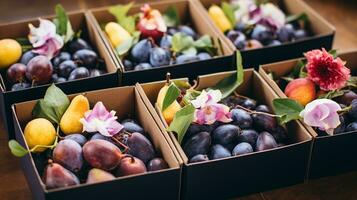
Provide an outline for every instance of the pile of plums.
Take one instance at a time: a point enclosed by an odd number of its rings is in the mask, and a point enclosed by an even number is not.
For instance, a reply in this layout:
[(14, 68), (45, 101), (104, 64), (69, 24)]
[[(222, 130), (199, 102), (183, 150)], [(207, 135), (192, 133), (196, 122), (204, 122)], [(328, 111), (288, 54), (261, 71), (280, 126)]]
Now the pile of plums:
[(168, 168), (168, 165), (164, 159), (159, 157), (143, 128), (133, 119), (127, 119), (121, 122), (125, 129), (113, 138), (103, 136), (99, 133), (89, 134), (73, 134), (65, 136), (56, 146), (53, 151), (47, 150), (47, 154), (42, 152), (40, 155), (34, 155), (36, 165), (40, 173), (43, 173), (43, 180), (47, 189), (57, 188), (85, 183), (92, 183), (111, 180), (117, 177), (145, 173), (149, 171), (155, 171)]
[(149, 69), (157, 67), (170, 65), (175, 64), (179, 64), (209, 59), (215, 55), (210, 55), (208, 52), (202, 51), (196, 55), (192, 54), (179, 54), (175, 55), (170, 51), (172, 43), (172, 38), (174, 34), (178, 33), (182, 33), (188, 36), (193, 38), (193, 40), (198, 39), (198, 34), (190, 27), (186, 25), (181, 25), (177, 27), (172, 27), (168, 29), (164, 36), (159, 39), (159, 41), (155, 41), (150, 38), (146, 38), (141, 40), (131, 48), (129, 55), (123, 60), (123, 64), (126, 71), (135, 70), (140, 70)]
[[(232, 108), (231, 112), (233, 121), (229, 123), (223, 123), (217, 122), (212, 125), (207, 125), (191, 124), (184, 137), (182, 145), (184, 152), (188, 156), (190, 164), (191, 163), (206, 161), (251, 153), (257, 151), (262, 151), (282, 146), (288, 142), (288, 139), (286, 130), (283, 126), (279, 125), (276, 118), (271, 116), (259, 113), (272, 113), (270, 109), (265, 105), (258, 105), (254, 99), (239, 97), (232, 95), (222, 100), (223, 103)], [(256, 112), (253, 114), (242, 108), (242, 107)], [(238, 104), (241, 108), (236, 108)]]
[(36, 54), (30, 50), (24, 53), (21, 58), (20, 63), (16, 63), (9, 67), (7, 71), (7, 80), (12, 85), (11, 90), (14, 91), (31, 87), (37, 85), (41, 85), (53, 82), (58, 83), (82, 78), (98, 76), (106, 72), (100, 68), (102, 67), (97, 54), (86, 41), (80, 38), (76, 38), (66, 44), (66, 45), (58, 55), (50, 60), (45, 56)]
[(234, 29), (227, 32), (226, 36), (230, 39), (237, 49), (242, 50), (246, 50), (260, 48), (266, 46), (275, 46), (280, 45), (283, 43), (301, 40), (308, 36), (308, 32), (304, 29), (297, 23), (288, 23), (279, 29), (273, 29), (268, 27), (261, 24), (257, 24), (253, 26), (238, 22), (234, 27)]

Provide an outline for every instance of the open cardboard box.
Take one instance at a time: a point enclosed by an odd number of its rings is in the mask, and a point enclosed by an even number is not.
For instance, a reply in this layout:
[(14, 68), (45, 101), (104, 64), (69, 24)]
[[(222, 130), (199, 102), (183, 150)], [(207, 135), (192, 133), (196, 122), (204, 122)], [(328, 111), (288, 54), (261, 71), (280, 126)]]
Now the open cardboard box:
[[(357, 159), (355, 155), (357, 154), (357, 136), (356, 132), (349, 132), (338, 134), (331, 136), (319, 136), (313, 128), (303, 123), (309, 132), (313, 137), (313, 147), (311, 156), (311, 160), (309, 172), (309, 178), (311, 179), (339, 174), (357, 169)], [(276, 78), (283, 76), (289, 73), (297, 63), (298, 59), (264, 65), (260, 66), (259, 72), (261, 75), (278, 96), (282, 98), (287, 98), (287, 97), (275, 81), (270, 78), (268, 74), (272, 72)], [(357, 74), (357, 50), (340, 54), (339, 57), (347, 62), (346, 66), (351, 68), (351, 74)]]
[[(131, 199), (179, 199), (179, 194), (181, 170), (179, 161), (172, 148), (165, 139), (161, 130), (157, 125), (134, 86), (128, 87), (114, 88), (83, 93), (89, 100), (91, 107), (98, 101), (102, 101), (108, 110), (113, 110), (117, 112), (118, 119), (123, 119), (129, 116), (135, 119), (139, 122), (150, 137), (157, 152), (165, 159), (170, 168), (163, 170), (141, 174), (122, 177), (119, 177), (112, 181), (108, 181), (94, 184), (81, 184), (76, 186), (47, 190), (41, 180), (41, 176), (37, 170), (33, 159), (33, 155), (29, 154), (21, 159), (21, 164), (29, 186), (35, 199)], [(12, 109), (13, 113), (16, 137), (18, 142), (28, 149), (23, 134), (23, 130), (25, 126), (32, 118), (31, 112), (37, 101), (30, 101), (13, 105)], [(71, 100), (75, 95), (69, 95)]]
[[(118, 86), (119, 82), (118, 78), (117, 69), (100, 37), (91, 23), (82, 11), (69, 13), (69, 17), (74, 31), (76, 32), (82, 30), (82, 37), (87, 41), (98, 54), (98, 56), (104, 60), (106, 67), (107, 73), (97, 77), (92, 77), (55, 84), (59, 87), (66, 93), (73, 93)], [(11, 114), (11, 105), (15, 103), (42, 98), (49, 84), (37, 86), (19, 91), (10, 91), (10, 86), (6, 82), (6, 70), (1, 72), (0, 76), (1, 80), (0, 91), (0, 107), (2, 116), (10, 139), (14, 138), (13, 124)], [(28, 24), (31, 23), (38, 27), (38, 18), (29, 20), (7, 24), (0, 25), (0, 39), (7, 38), (17, 38), (24, 37), (26, 38), (29, 31)], [(42, 18), (52, 19), (54, 16), (44, 17)]]
[[(216, 47), (218, 47), (218, 51), (219, 55), (211, 59), (207, 60), (175, 65), (164, 66), (146, 70), (136, 71), (125, 71), (124, 67), (120, 59), (117, 55), (106, 34), (102, 29), (101, 26), (111, 21), (116, 21), (113, 15), (108, 12), (108, 7), (99, 8), (90, 10), (89, 13), (92, 17), (95, 25), (99, 33), (114, 59), (120, 66), (122, 85), (132, 85), (138, 82), (142, 83), (161, 80), (164, 79), (167, 72), (171, 72), (175, 78), (179, 78), (186, 77), (195, 78), (199, 75), (224, 71), (233, 70), (234, 57), (232, 55), (234, 51), (221, 41), (222, 40), (221, 36), (217, 34), (218, 31), (205, 20), (203, 15), (200, 14), (201, 10), (191, 1), (187, 0), (176, 0), (172, 1), (150, 2), (150, 6), (162, 12), (166, 11), (171, 6), (177, 9), (181, 20), (184, 24), (189, 23), (199, 35), (207, 34), (211, 36)], [(129, 14), (139, 13), (142, 4), (135, 4), (129, 12)], [(225, 63), (220, 67), (216, 67), (221, 64)]]
[[(318, 14), (318, 12), (314, 10), (302, 0), (274, 0), (272, 2), (277, 4), (285, 13), (287, 15), (295, 15), (303, 12), (307, 14), (310, 22), (308, 27), (313, 35), (305, 39), (297, 41), (285, 43), (281, 45), (250, 50), (242, 50), (241, 52), (243, 59), (243, 66), (252, 66), (256, 68), (261, 64), (271, 63), (278, 61), (301, 57), (301, 53), (312, 49), (324, 47), (326, 50), (331, 50), (335, 33), (335, 28)], [(207, 11), (212, 4), (220, 5), (222, 0), (193, 0), (202, 11), (205, 20), (209, 21), (211, 27), (212, 26), (217, 27), (218, 33), (229, 48), (236, 50), (236, 48), (232, 42), (222, 33), (211, 19)]]
[[(254, 193), (303, 182), (307, 174), (308, 164), (312, 142), (312, 138), (299, 121), (292, 121), (287, 127), (291, 144), (270, 150), (238, 156), (198, 163), (189, 164), (188, 159), (173, 133), (166, 132), (175, 145), (183, 160), (183, 171), (181, 197), (184, 199), (225, 199)], [(259, 74), (252, 70), (245, 70), (244, 75), (244, 82), (236, 91), (240, 94), (254, 98), (259, 102), (267, 105), (271, 108), (273, 99), (278, 97), (264, 81)], [(155, 103), (160, 88), (164, 86), (165, 82), (156, 82), (152, 83), (141, 84), (137, 86), (144, 101), (157, 122), (159, 122), (162, 129), (166, 129), (167, 125), (162, 116), (153, 106)], [(201, 89), (213, 86), (222, 79), (234, 73), (233, 71), (201, 76), (198, 79), (198, 85)]]

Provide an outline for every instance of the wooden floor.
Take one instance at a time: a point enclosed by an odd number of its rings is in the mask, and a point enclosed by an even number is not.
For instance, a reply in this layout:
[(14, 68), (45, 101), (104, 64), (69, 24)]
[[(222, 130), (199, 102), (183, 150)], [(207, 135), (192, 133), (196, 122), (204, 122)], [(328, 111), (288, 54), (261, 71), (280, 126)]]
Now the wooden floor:
[[(315, 181), (290, 187), (239, 198), (243, 200), (334, 200), (338, 199), (345, 200), (353, 200), (357, 199), (357, 172), (353, 172), (348, 174), (320, 179)], [(336, 35), (334, 47), (342, 51), (357, 49), (357, 0), (305, 0), (309, 4), (336, 27)], [(7, 145), (7, 139), (3, 128), (0, 123), (0, 199), (7, 200), (14, 200), (31, 199), (31, 195), (25, 179), (21, 170), (19, 160), (10, 154)], [(46, 1), (42, 0), (32, 0), (34, 1), (20, 0), (13, 1), (7, 0), (0, 0), (0, 23), (4, 23), (10, 20), (15, 20), (24, 19), (28, 16), (38, 16), (52, 14), (54, 4), (59, 1), (50, 0)], [(63, 5), (68, 9), (86, 8), (86, 4), (85, 0), (71, 1), (64, 0)], [(101, 6), (113, 2), (119, 2), (119, 0), (97, 0), (91, 2), (92, 6)]]

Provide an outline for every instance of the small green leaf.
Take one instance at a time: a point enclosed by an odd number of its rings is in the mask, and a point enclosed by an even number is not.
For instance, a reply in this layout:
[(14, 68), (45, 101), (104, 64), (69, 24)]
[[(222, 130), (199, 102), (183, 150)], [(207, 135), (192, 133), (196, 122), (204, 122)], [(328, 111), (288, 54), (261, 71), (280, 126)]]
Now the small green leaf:
[(74, 36), (74, 32), (71, 25), (70, 21), (67, 15), (65, 10), (62, 5), (58, 4), (55, 7), (56, 17), (53, 21), (55, 24), (57, 33), (63, 37), (65, 43), (71, 40)]
[(217, 53), (217, 49), (213, 44), (211, 37), (208, 35), (203, 35), (193, 43), (194, 47), (195, 47), (199, 50), (202, 50), (207, 52), (212, 55), (218, 54)]
[(188, 104), (190, 105), (187, 105), (178, 111), (175, 115), (173, 120), (167, 130), (170, 131), (174, 132), (176, 133), (178, 138), (178, 143), (179, 141), (180, 145), (188, 128), (193, 121), (194, 119), (194, 115), (195, 109), (193, 105), (192, 104)]
[(192, 37), (187, 35), (183, 33), (177, 33), (173, 35), (172, 40), (172, 50), (177, 53), (179, 53), (186, 49), (191, 48), (193, 45), (194, 41)]
[(337, 58), (337, 50), (335, 49), (331, 49), (331, 50), (327, 52), (330, 54), (335, 58)]
[(181, 92), (179, 88), (173, 83), (171, 83), (167, 90), (166, 94), (163, 101), (162, 110), (163, 111), (171, 105), (179, 96)]
[(113, 15), (114, 15), (118, 23), (131, 34), (133, 34), (136, 30), (136, 16), (132, 15), (133, 16), (127, 16), (127, 14), (132, 7), (134, 3), (132, 2), (130, 2), (130, 3), (122, 5), (117, 5), (109, 7), (108, 11)]
[(224, 13), (225, 14), (232, 25), (233, 26), (235, 25), (236, 21), (235, 15), (234, 12), (234, 8), (231, 6), (232, 5), (226, 2), (222, 2), (221, 7)]
[(129, 51), (133, 44), (133, 38), (132, 38), (125, 40), (119, 45), (115, 48), (117, 54), (120, 56), (124, 55)]
[(295, 15), (291, 15), (287, 17), (285, 21), (287, 22), (285, 23), (290, 23), (296, 21), (301, 21), (305, 22), (309, 21), (308, 16), (307, 14), (303, 12), (304, 13), (300, 13)]
[(293, 79), (295, 78), (289, 77), (283, 76), (283, 77), (280, 78), (284, 80), (288, 82), (295, 80)]
[(176, 8), (172, 6), (171, 6), (164, 12), (163, 16), (163, 20), (164, 18), (165, 24), (169, 27), (173, 27), (178, 25), (182, 23), (180, 23), (180, 18), (179, 16)]
[(39, 100), (36, 105), (32, 112), (33, 116), (36, 117), (43, 117), (47, 119), (53, 123), (59, 123), (62, 116), (67, 109), (70, 103), (68, 97), (64, 94), (62, 90), (61, 90), (53, 84), (47, 89), (44, 99)]
[(192, 55), (196, 55), (197, 53), (197, 49), (195, 47), (191, 46), (192, 47), (183, 50), (182, 52), (183, 54)]
[(305, 108), (296, 101), (292, 99), (286, 98), (279, 98), (273, 100), (273, 105), (275, 112), (280, 118), (280, 123), (284, 124), (292, 120), (299, 119), (300, 119), (300, 112)]
[(227, 97), (233, 92), (243, 83), (244, 79), (244, 74), (241, 55), (239, 51), (236, 51), (236, 57), (237, 73), (230, 76), (222, 80), (215, 86), (210, 89), (217, 89), (221, 91), (222, 95), (222, 99), (226, 98)]
[(10, 140), (8, 143), (8, 145), (10, 149), (12, 154), (18, 157), (22, 157), (26, 155), (27, 153), (28, 155), (28, 151), (23, 147), (15, 140)]

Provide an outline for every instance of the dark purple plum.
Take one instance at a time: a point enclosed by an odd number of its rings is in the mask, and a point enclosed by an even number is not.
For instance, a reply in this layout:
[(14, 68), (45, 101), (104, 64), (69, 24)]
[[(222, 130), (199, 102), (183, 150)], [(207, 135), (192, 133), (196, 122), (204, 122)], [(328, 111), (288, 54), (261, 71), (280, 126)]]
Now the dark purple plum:
[(248, 143), (247, 142), (243, 142), (238, 144), (234, 147), (234, 148), (232, 152), (232, 154), (233, 156), (246, 154), (248, 153), (252, 153), (254, 151), (252, 146)]
[(212, 58), (212, 57), (209, 53), (205, 52), (200, 52), (202, 53), (198, 53), (197, 55), (199, 58), (199, 60), (207, 60)]
[(129, 148), (129, 154), (134, 156), (138, 158), (144, 162), (144, 163), (148, 163), (147, 162), (155, 157), (155, 152), (154, 148), (152, 144), (143, 134), (136, 132), (135, 132), (130, 135), (126, 142)]
[(25, 65), (27, 65), (29, 61), (33, 58), (39, 54), (33, 52), (30, 50), (28, 51), (26, 51), (22, 56), (20, 62), (21, 63)]
[(70, 73), (70, 74), (68, 78), (68, 80), (74, 80), (82, 78), (86, 78), (90, 76), (89, 70), (87, 68), (83, 67), (79, 67), (75, 69)]
[(73, 60), (79, 63), (83, 66), (85, 66), (89, 68), (93, 68), (96, 67), (98, 59), (98, 57), (97, 53), (92, 50), (86, 49), (82, 49), (77, 51), (73, 54)]
[(271, 149), (278, 147), (278, 145), (275, 140), (273, 136), (270, 133), (266, 132), (261, 132), (258, 137), (257, 140), (256, 147), (256, 151), (261, 151)]
[(71, 54), (67, 52), (60, 52), (60, 54), (53, 58), (52, 61), (52, 62), (54, 69), (55, 72), (59, 72), (58, 71), (59, 64), (60, 64), (65, 61), (67, 60), (71, 60)]
[(272, 113), (268, 106), (266, 105), (260, 104), (262, 105), (258, 105), (255, 109), (255, 111), (268, 113)]
[(180, 25), (179, 27), (178, 25), (177, 31), (185, 34), (192, 37), (193, 39), (197, 38), (197, 33), (190, 27), (186, 25)]
[(207, 154), (208, 151), (211, 144), (211, 140), (210, 133), (206, 132), (202, 132), (198, 133), (192, 137), (184, 144), (183, 149), (185, 153), (189, 159), (198, 154)]
[(149, 62), (150, 52), (153, 46), (151, 41), (148, 39), (144, 39), (135, 44), (131, 50), (131, 51), (130, 55), (133, 60), (134, 61), (138, 63), (145, 63)]
[(149, 61), (150, 59), (150, 64), (154, 67), (158, 67), (168, 65), (170, 62), (170, 57), (171, 59), (170, 53), (169, 51), (159, 47), (153, 47), (150, 52), (150, 56)]
[(219, 144), (225, 146), (234, 143), (236, 143), (239, 135), (240, 135), (240, 131), (239, 127), (231, 124), (223, 124), (225, 125), (218, 126), (212, 133), (212, 140), (214, 144)]
[(71, 139), (64, 139), (66, 140), (61, 140), (56, 146), (53, 152), (53, 156), (54, 162), (55, 162), (61, 165), (67, 169), (75, 173), (79, 172), (81, 169), (83, 164), (82, 149), (81, 145), (75, 141)]
[(256, 107), (256, 101), (255, 101), (251, 99), (247, 98), (248, 99), (244, 99), (240, 105), (244, 107), (245, 108), (252, 110), (254, 110)]
[(243, 142), (247, 142), (248, 143), (254, 148), (256, 146), (256, 142), (259, 134), (254, 130), (252, 129), (245, 129), (247, 130), (242, 130), (240, 136), (239, 134), (238, 141), (239, 143)]
[(147, 171), (156, 171), (164, 169), (169, 168), (168, 164), (167, 163), (164, 159), (160, 158), (154, 158), (148, 162), (146, 168), (147, 166)]
[(175, 62), (175, 64), (181, 64), (191, 62), (198, 61), (199, 59), (200, 58), (196, 55), (185, 54), (178, 56), (177, 55)]
[(76, 38), (72, 40), (68, 43), (68, 49), (72, 54), (78, 51), (78, 50), (87, 49), (91, 49), (90, 45), (84, 40), (80, 38)]
[(28, 88), (32, 87), (31, 86), (31, 84), (23, 82), (24, 83), (16, 83), (11, 87), (11, 91), (15, 91), (22, 90)]
[(231, 112), (233, 121), (232, 123), (238, 126), (242, 129), (247, 129), (252, 127), (253, 121), (252, 117), (251, 116), (247, 111), (240, 109), (232, 109)]
[(210, 150), (210, 159), (215, 160), (213, 159), (217, 159), (224, 158), (232, 156), (231, 155), (230, 151), (223, 146), (219, 144), (216, 144), (212, 146)]
[(21, 63), (15, 63), (8, 68), (7, 73), (7, 78), (10, 82), (14, 83), (18, 82), (22, 82), (25, 81), (26, 77), (26, 74), (27, 66)]
[(76, 142), (82, 146), (87, 142), (87, 141), (86, 137), (81, 134), (72, 134), (65, 136), (64, 140), (65, 139), (69, 139), (72, 140)]
[(198, 155), (193, 156), (189, 161), (189, 163), (195, 163), (199, 162), (208, 161), (209, 159), (207, 155), (198, 154)]
[(135, 70), (141, 70), (150, 69), (153, 67), (148, 63), (141, 63), (137, 65), (136, 65), (134, 69)]
[(70, 60), (66, 60), (59, 64), (58, 68), (58, 72), (57, 73), (59, 77), (61, 77), (68, 78), (73, 70), (77, 68), (77, 64), (74, 61)]
[(34, 82), (38, 84), (45, 84), (49, 82), (52, 78), (53, 69), (52, 64), (49, 59), (45, 56), (41, 55), (38, 55), (30, 60), (27, 65), (26, 75), (27, 79)]
[(276, 118), (274, 117), (263, 114), (254, 114), (252, 115), (253, 121), (253, 125), (256, 130), (261, 131), (267, 131), (272, 132), (277, 127), (278, 123)]
[(138, 124), (134, 121), (126, 121), (122, 122), (123, 127), (124, 125), (124, 130), (130, 133), (137, 132), (143, 134), (145, 133), (144, 129)]

